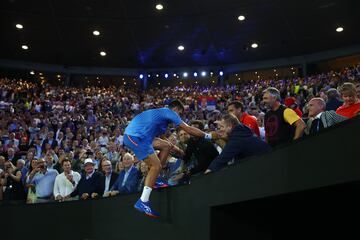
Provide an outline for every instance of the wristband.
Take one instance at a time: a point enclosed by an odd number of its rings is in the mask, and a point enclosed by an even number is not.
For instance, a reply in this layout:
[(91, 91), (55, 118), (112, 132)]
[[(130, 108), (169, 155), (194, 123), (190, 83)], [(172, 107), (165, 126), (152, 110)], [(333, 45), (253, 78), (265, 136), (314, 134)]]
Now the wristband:
[(205, 133), (204, 139), (205, 138), (207, 140), (211, 140), (212, 139), (212, 135), (208, 133)]

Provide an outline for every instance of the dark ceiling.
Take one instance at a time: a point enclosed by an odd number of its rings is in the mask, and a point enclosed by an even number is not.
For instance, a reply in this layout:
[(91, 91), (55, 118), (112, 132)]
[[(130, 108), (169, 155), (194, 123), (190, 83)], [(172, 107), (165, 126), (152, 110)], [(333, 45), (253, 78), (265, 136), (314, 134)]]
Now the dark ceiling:
[[(289, 0), (285, 1), (273, 0), (166, 0), (162, 1), (144, 0), (28, 0), (0, 0), (0, 25), (1, 31), (0, 58), (58, 64), (66, 66), (84, 66), (138, 68), (178, 67), (189, 66), (221, 66), (230, 64), (305, 54), (360, 43), (360, 33), (359, 29), (360, 19), (360, 1), (341, 0)], [(156, 3), (162, 3), (164, 7), (163, 11), (157, 11), (155, 7)], [(183, 53), (177, 50), (179, 43), (186, 47)], [(15, 28), (15, 23), (21, 23), (25, 27), (21, 30)], [(96, 29), (102, 33), (96, 38), (91, 32)], [(249, 46), (256, 41), (260, 46), (255, 50)], [(345, 31), (338, 33), (334, 30), (339, 26), (343, 26)], [(25, 51), (20, 48), (23, 43), (29, 45), (29, 49)], [(236, 19), (241, 14), (247, 18), (241, 22)], [(108, 56), (102, 57), (98, 54), (102, 50), (106, 51)]]

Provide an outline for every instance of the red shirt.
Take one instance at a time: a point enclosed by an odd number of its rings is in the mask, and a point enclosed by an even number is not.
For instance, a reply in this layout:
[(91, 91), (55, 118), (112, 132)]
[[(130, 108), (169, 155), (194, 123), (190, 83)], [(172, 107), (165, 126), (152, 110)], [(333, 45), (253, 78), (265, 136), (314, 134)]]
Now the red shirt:
[(352, 117), (356, 116), (357, 112), (359, 112), (360, 110), (360, 102), (351, 105), (347, 107), (343, 106), (340, 106), (336, 111), (336, 113), (343, 116), (348, 118), (352, 118)]
[(258, 136), (260, 136), (259, 125), (258, 127), (257, 119), (255, 117), (248, 114), (244, 112), (239, 120), (241, 123), (247, 126), (251, 129), (252, 129), (254, 133)]
[(297, 115), (298, 115), (301, 119), (303, 114), (301, 110), (297, 107), (298, 108), (293, 109)]

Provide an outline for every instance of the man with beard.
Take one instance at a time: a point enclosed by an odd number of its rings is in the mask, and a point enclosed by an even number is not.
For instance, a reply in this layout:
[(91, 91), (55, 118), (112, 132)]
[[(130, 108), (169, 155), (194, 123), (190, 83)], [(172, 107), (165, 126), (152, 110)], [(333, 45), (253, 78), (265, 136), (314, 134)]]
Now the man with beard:
[(263, 101), (269, 110), (265, 115), (265, 123), (266, 141), (271, 147), (275, 147), (281, 144), (283, 144), (299, 138), (303, 135), (306, 125), (304, 122), (292, 109), (288, 108), (280, 103), (281, 99), (280, 93), (278, 89), (270, 87), (264, 91), (263, 97)]

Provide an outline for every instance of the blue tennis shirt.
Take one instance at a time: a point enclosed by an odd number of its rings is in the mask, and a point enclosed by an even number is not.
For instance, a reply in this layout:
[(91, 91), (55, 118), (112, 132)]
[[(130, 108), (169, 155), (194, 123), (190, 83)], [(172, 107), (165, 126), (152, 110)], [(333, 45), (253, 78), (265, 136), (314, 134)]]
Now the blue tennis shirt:
[(165, 133), (169, 123), (174, 123), (177, 127), (183, 122), (177, 113), (168, 108), (160, 108), (158, 109), (153, 109), (145, 111), (136, 116), (125, 129), (125, 134), (147, 140), (152, 141), (155, 137)]

